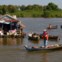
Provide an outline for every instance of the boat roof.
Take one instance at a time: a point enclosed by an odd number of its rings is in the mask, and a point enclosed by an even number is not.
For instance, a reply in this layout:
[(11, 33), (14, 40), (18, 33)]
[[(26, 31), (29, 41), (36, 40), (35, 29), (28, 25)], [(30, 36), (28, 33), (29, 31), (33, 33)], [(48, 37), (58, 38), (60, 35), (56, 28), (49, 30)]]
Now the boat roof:
[(0, 21), (4, 20), (6, 22), (18, 22), (19, 20), (15, 17), (14, 19), (14, 16), (6, 15), (5, 15), (1, 17), (0, 20)]

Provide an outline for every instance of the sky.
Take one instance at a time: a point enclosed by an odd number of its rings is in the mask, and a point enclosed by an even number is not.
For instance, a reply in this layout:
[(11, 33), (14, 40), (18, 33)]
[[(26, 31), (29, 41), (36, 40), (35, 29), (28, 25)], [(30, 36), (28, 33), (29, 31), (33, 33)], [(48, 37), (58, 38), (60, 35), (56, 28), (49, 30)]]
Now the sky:
[(0, 5), (5, 5), (3, 4), (7, 5), (11, 5), (9, 4), (14, 5), (31, 5), (35, 4), (42, 5), (46, 5), (51, 2), (55, 4), (60, 8), (62, 8), (62, 0), (0, 0)]

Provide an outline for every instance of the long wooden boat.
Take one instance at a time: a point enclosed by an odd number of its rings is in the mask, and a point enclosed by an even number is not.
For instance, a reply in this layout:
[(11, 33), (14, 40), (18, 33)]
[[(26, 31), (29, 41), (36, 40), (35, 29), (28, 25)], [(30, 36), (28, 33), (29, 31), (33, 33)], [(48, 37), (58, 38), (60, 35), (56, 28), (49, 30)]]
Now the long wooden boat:
[(48, 27), (46, 28), (49, 29), (57, 29), (58, 28), (57, 24), (56, 26)]
[(60, 40), (59, 36), (55, 36), (49, 35), (49, 40)]
[(56, 44), (54, 45), (52, 47), (52, 45), (46, 48), (42, 47), (28, 47), (27, 45), (23, 46), (25, 47), (27, 51), (54, 51), (62, 49), (62, 44)]
[[(60, 40), (59, 36), (55, 35), (49, 35), (49, 40), (57, 40), (55, 41)], [(40, 38), (42, 39), (42, 34), (40, 34)]]

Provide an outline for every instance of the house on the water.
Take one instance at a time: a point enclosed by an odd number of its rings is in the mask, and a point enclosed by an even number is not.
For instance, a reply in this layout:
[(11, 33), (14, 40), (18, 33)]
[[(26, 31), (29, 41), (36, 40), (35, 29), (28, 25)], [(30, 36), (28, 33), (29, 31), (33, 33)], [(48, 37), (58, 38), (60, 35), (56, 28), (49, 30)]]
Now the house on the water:
[[(0, 20), (0, 35), (20, 35), (24, 34), (23, 29), (24, 25), (21, 23), (19, 22), (22, 22), (18, 20), (15, 15), (13, 16), (7, 15), (5, 15), (1, 17)], [(22, 27), (22, 25), (23, 25), (23, 26)]]

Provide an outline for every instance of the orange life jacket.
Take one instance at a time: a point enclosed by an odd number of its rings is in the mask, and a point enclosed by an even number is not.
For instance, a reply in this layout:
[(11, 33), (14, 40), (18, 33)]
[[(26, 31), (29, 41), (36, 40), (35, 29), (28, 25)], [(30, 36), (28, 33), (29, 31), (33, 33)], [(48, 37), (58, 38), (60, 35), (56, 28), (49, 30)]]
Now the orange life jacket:
[(48, 40), (48, 34), (44, 35), (43, 34), (42, 39), (44, 39)]
[(45, 35), (46, 40), (48, 40), (48, 34)]

